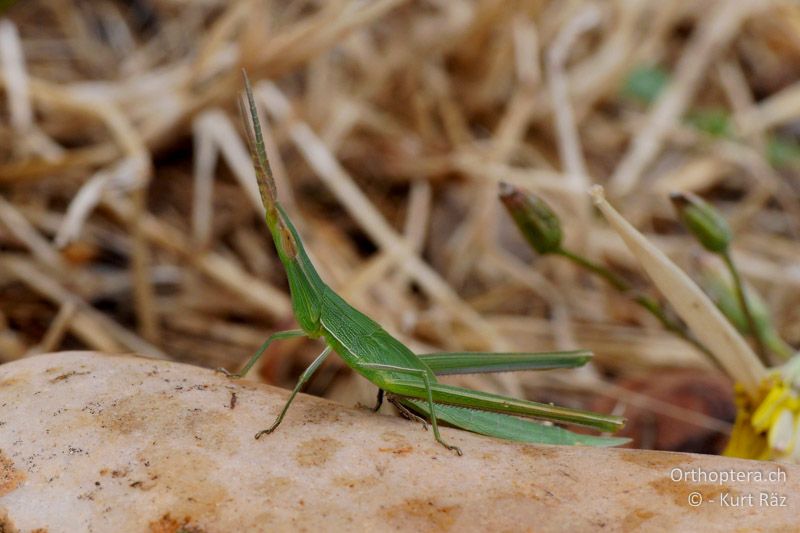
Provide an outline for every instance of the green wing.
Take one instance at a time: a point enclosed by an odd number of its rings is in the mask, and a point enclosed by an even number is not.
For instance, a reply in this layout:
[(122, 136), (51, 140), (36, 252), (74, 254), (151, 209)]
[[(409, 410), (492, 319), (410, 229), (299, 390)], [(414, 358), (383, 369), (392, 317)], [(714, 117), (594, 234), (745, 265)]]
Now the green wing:
[(533, 370), (531, 371), (565, 368), (573, 368), (582, 366), (592, 359), (592, 352), (587, 350), (575, 350), (559, 352), (512, 352), (508, 353), (486, 352), (441, 352), (416, 355), (437, 375), (444, 375), (507, 372)]
[[(607, 447), (621, 445), (630, 442), (629, 438), (593, 436), (575, 433), (557, 426), (551, 426), (507, 415), (448, 405), (437, 404), (435, 408), (437, 418), (453, 426), (473, 432), (497, 438), (521, 442), (556, 445), (581, 445)], [(427, 401), (405, 398), (397, 398), (402, 404), (427, 417), (430, 416)]]

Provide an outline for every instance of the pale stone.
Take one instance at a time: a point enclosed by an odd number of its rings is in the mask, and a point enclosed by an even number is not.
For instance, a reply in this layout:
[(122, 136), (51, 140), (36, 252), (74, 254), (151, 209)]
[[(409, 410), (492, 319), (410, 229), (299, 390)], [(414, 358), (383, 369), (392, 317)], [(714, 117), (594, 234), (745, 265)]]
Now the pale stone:
[[(199, 531), (460, 531), (713, 531), (754, 530), (797, 531), (800, 467), (696, 455), (629, 450), (535, 446), (503, 442), (452, 429), (443, 429), (444, 439), (463, 448), (463, 458), (439, 446), (419, 424), (300, 395), (277, 432), (256, 441), (253, 434), (271, 422), (286, 398), (286, 391), (245, 381), (232, 381), (207, 369), (140, 358), (74, 352), (37, 356), (0, 366), (0, 531), (96, 532)], [(715, 483), (679, 479), (676, 469), (716, 472), (784, 472), (783, 480)], [(690, 507), (688, 499), (694, 491), (706, 500), (698, 507)]]

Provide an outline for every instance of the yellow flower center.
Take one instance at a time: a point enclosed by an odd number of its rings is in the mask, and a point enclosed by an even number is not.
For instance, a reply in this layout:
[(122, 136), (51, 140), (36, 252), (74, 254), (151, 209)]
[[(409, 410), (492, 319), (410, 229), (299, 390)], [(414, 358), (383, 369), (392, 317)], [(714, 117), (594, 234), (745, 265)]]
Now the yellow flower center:
[(737, 416), (730, 440), (724, 454), (729, 456), (765, 460), (783, 459), (800, 454), (800, 448), (797, 444), (800, 427), (800, 398), (796, 390), (787, 384), (779, 373), (774, 373), (762, 382), (756, 397), (750, 397), (737, 383), (736, 392)]

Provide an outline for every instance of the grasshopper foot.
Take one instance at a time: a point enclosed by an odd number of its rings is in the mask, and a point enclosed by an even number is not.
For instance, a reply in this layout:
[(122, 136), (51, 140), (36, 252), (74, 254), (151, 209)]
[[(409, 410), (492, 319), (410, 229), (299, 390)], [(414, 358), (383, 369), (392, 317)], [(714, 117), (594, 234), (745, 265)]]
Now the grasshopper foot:
[(455, 451), (458, 456), (463, 456), (463, 454), (462, 450), (458, 447), (453, 445), (449, 445), (443, 442), (440, 442), (449, 450)]
[(382, 405), (384, 398), (384, 390), (382, 389), (378, 389), (377, 398), (375, 406), (372, 408), (373, 412), (377, 413), (380, 409)]
[(462, 456), (464, 454), (463, 453), (460, 448), (454, 445), (451, 445), (447, 444), (437, 433), (436, 438), (437, 442), (438, 442), (443, 446), (449, 450), (454, 451), (455, 451), (458, 456)]
[(272, 428), (265, 429), (260, 431), (255, 434), (255, 438), (256, 440), (260, 439), (263, 435), (268, 435), (272, 433), (275, 429), (275, 427), (270, 427)]
[(384, 392), (382, 389), (378, 389), (377, 400), (375, 405), (373, 406), (366, 405), (359, 402), (356, 405), (357, 408), (362, 409), (368, 409), (373, 412), (377, 413), (380, 409), (383, 403), (384, 397)]
[(408, 420), (412, 421), (416, 421), (420, 423), (424, 430), (428, 431), (428, 423), (424, 418), (419, 416), (411, 411), (394, 398), (390, 396), (389, 402), (396, 407), (401, 415)]
[(220, 373), (226, 376), (227, 378), (232, 379), (242, 379), (244, 376), (240, 373), (233, 373), (229, 371), (223, 367), (215, 368), (215, 372)]

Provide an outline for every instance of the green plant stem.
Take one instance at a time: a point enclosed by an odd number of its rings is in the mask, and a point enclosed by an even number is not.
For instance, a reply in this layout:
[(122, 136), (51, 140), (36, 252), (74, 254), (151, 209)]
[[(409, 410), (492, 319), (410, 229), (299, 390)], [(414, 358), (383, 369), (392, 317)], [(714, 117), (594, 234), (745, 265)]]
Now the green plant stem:
[(751, 335), (755, 341), (757, 354), (759, 358), (765, 365), (769, 366), (769, 362), (765, 348), (765, 343), (760, 330), (757, 326), (745, 294), (744, 286), (738, 271), (732, 259), (730, 252), (727, 249), (720, 254), (733, 279), (738, 300), (741, 307), (746, 318)]
[(626, 293), (632, 290), (632, 286), (625, 279), (606, 268), (566, 249), (560, 248), (556, 253), (568, 259), (574, 263), (582, 267), (595, 273), (604, 279), (617, 290), (621, 292)]
[(658, 320), (664, 328), (676, 334), (716, 361), (716, 360), (707, 348), (689, 333), (683, 325), (667, 315), (666, 309), (655, 299), (647, 295), (634, 291), (632, 285), (623, 278), (605, 267), (563, 248), (559, 248), (555, 253), (598, 275), (618, 291), (629, 296), (639, 305), (646, 310)]
[(767, 348), (780, 357), (785, 360), (790, 358), (794, 352), (792, 347), (781, 338), (772, 329), (770, 335), (766, 336), (764, 340)]

